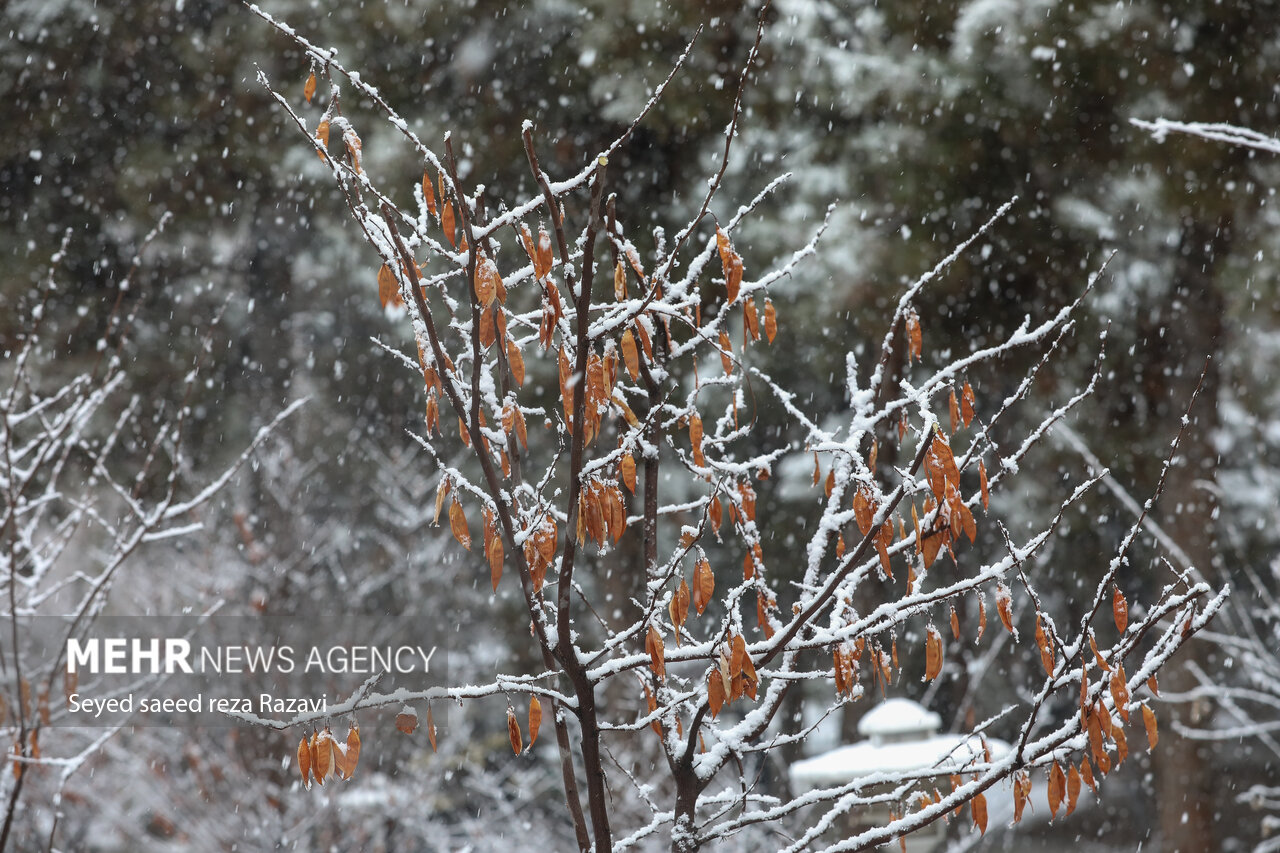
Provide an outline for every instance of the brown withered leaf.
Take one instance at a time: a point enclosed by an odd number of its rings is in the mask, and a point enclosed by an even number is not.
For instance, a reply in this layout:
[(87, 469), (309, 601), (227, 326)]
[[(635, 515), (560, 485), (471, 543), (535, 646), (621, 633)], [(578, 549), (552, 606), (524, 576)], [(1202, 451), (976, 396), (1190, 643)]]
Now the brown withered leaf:
[(639, 381), (640, 376), (639, 367), (639, 357), (635, 341), (630, 329), (626, 329), (623, 333), (620, 346), (627, 371), (633, 381)]
[[(657, 704), (656, 699), (653, 694), (648, 685), (644, 683), (643, 687), (646, 699), (647, 713), (652, 715), (657, 709)], [(662, 727), (659, 720), (655, 719), (650, 722), (651, 729), (660, 737), (662, 737)]]
[(943, 652), (942, 637), (934, 626), (930, 625), (927, 630), (926, 637), (926, 679), (931, 680), (935, 679), (941, 672), (943, 660)]
[(356, 770), (360, 754), (361, 744), (358, 726), (350, 726), (346, 742), (346, 747), (342, 774), (344, 778), (350, 779)]
[(427, 171), (424, 169), (422, 181), (422, 190), (425, 203), (430, 214), (434, 217), (438, 217), (435, 193), (432, 182)]
[(980, 829), (980, 833), (984, 836), (988, 820), (987, 805), (985, 797), (982, 793), (978, 793), (971, 801), (971, 814), (974, 825)]
[(694, 573), (694, 584), (692, 590), (692, 601), (698, 615), (702, 615), (712, 598), (715, 583), (712, 569), (709, 562), (705, 559), (698, 559)]
[(1087, 757), (1082, 757), (1080, 767), (1080, 775), (1084, 782), (1096, 796), (1097, 792), (1097, 784), (1093, 774), (1092, 765)]
[[(416, 713), (410, 708), (406, 706), (397, 715), (395, 719), (395, 724), (398, 730), (406, 734), (412, 734), (418, 724), (418, 718)], [(428, 709), (428, 718), (430, 721), (430, 709)]]
[(1041, 656), (1042, 665), (1048, 675), (1052, 676), (1054, 667), (1054, 657), (1045, 631), (1042, 624), (1041, 617), (1037, 614), (1035, 633), (1036, 643)]
[(1155, 714), (1147, 704), (1142, 704), (1142, 714), (1150, 751), (1154, 750), (1158, 742), (1158, 727)]
[(529, 748), (531, 749), (536, 742), (542, 718), (542, 710), (540, 700), (535, 696), (530, 699), (528, 714), (528, 727), (530, 735)]
[(1157, 678), (1155, 674), (1152, 674), (1147, 680), (1146, 685), (1153, 695), (1159, 696), (1159, 694)]
[(1049, 776), (1047, 796), (1051, 817), (1055, 817), (1062, 803), (1065, 791), (1066, 777), (1059, 763), (1055, 761), (1049, 771)]
[(668, 606), (669, 615), (676, 629), (676, 637), (677, 645), (680, 645), (680, 629), (687, 619), (690, 602), (690, 588), (682, 576), (679, 588), (673, 594)]
[(381, 305), (384, 309), (388, 307), (401, 307), (403, 302), (395, 275), (389, 265), (383, 264), (380, 268), (377, 276), (379, 300)]
[(1014, 819), (1015, 824), (1020, 822), (1025, 805), (1027, 801), (1030, 788), (1030, 777), (1024, 772), (1014, 775), (1013, 782), (1014, 806), (1015, 806)]
[[(437, 733), (433, 718), (432, 709), (428, 706), (427, 714), (426, 731), (429, 742), (432, 748), (433, 752), (437, 752)], [(416, 724), (416, 716), (415, 721)]]
[(1074, 765), (1068, 765), (1067, 782), (1067, 806), (1065, 816), (1069, 816), (1076, 808), (1077, 802), (1081, 789), (1081, 776)]
[(324, 780), (328, 777), (333, 769), (332, 756), (332, 735), (327, 726), (324, 731), (317, 735), (314, 742), (315, 746), (312, 757), (312, 770), (317, 782), (323, 785)]
[(471, 539), (464, 511), (460, 503), (455, 497), (451, 503), (449, 513), (451, 531), (456, 540), (469, 552), (471, 546)]
[(718, 668), (712, 668), (709, 673), (707, 682), (708, 704), (713, 718), (717, 716), (726, 699), (724, 681)]
[(722, 366), (726, 375), (731, 374), (733, 369), (732, 352), (732, 346), (730, 338), (727, 332), (723, 329), (719, 332), (718, 343), (722, 362)]
[(654, 626), (650, 625), (646, 634), (645, 649), (651, 660), (651, 669), (659, 679), (665, 679), (664, 643), (661, 636)]
[(486, 556), (490, 567), (492, 588), (495, 592), (503, 574), (504, 547), (500, 536), (494, 535), (487, 540), (485, 547)]
[(738, 300), (744, 269), (742, 258), (735, 252), (731, 256), (730, 266), (726, 274), (726, 285), (728, 304), (731, 305)]
[(626, 299), (627, 293), (626, 275), (625, 266), (620, 258), (615, 264), (614, 277), (614, 291), (615, 299), (620, 302)]
[[(328, 120), (322, 120), (317, 127), (315, 137), (320, 144), (322, 149), (328, 149), (330, 130), (330, 125)], [(317, 153), (322, 162), (327, 160), (324, 150), (317, 149)]]
[(999, 584), (995, 593), (998, 613), (1001, 621), (1005, 628), (1012, 634), (1014, 633), (1012, 610), (1012, 596), (1010, 590), (1003, 584)]
[(760, 337), (758, 314), (756, 304), (754, 299), (747, 299), (744, 303), (744, 349), (747, 336), (754, 341), (758, 341)]
[(961, 397), (961, 416), (963, 424), (968, 429), (975, 415), (974, 405), (975, 401), (975, 395), (970, 384), (967, 380), (963, 385)]
[(908, 363), (913, 359), (922, 359), (922, 333), (919, 318), (914, 309), (910, 309), (907, 313), (905, 319), (905, 325), (907, 334), (908, 352)]
[(1118, 664), (1110, 680), (1110, 692), (1117, 710), (1125, 722), (1129, 721), (1129, 713), (1128, 706), (1130, 699), (1130, 695), (1127, 685), (1127, 681), (1122, 664)]
[(961, 422), (960, 410), (957, 396), (953, 388), (949, 396), (949, 433), (953, 435), (956, 433)]
[(989, 494), (987, 474), (983, 460), (979, 459), (979, 468), (980, 490), (984, 512), (989, 509)]
[(702, 451), (703, 436), (703, 424), (699, 415), (696, 413), (690, 417), (689, 424), (689, 432), (693, 455), (694, 464), (699, 467), (706, 467), (706, 461)]
[(1114, 590), (1113, 601), (1113, 616), (1118, 632), (1123, 635), (1125, 632), (1128, 622), (1128, 606), (1125, 598), (1117, 585)]
[(508, 706), (507, 713), (507, 721), (510, 744), (515, 754), (519, 755), (523, 749), (522, 736), (520, 728), (513, 709)]
[(633, 495), (636, 490), (636, 464), (632, 454), (626, 452), (623, 456), (619, 464), (619, 474), (622, 482)]
[(444, 235), (451, 245), (457, 250), (458, 246), (456, 230), (455, 214), (451, 199), (444, 202), (441, 217), (441, 224)]
[(304, 788), (309, 789), (311, 785), (310, 773), (311, 771), (311, 752), (307, 737), (304, 735), (301, 739), (297, 751), (297, 760), (302, 781)]
[(772, 344), (777, 333), (777, 327), (776, 312), (773, 304), (771, 300), (766, 298), (765, 303), (764, 330), (768, 343)]
[(950, 608), (950, 625), (954, 640), (960, 640), (960, 631), (958, 614), (956, 609), (953, 604)]
[(311, 72), (304, 85), (304, 97), (307, 103), (311, 103), (317, 88), (317, 81), (315, 73)]
[(540, 224), (536, 247), (535, 274), (538, 279), (545, 278), (553, 267), (552, 244), (550, 236), (544, 226)]
[(496, 267), (491, 260), (482, 256), (476, 267), (474, 279), (474, 293), (479, 303), (483, 308), (487, 308), (496, 300), (498, 291), (499, 275)]

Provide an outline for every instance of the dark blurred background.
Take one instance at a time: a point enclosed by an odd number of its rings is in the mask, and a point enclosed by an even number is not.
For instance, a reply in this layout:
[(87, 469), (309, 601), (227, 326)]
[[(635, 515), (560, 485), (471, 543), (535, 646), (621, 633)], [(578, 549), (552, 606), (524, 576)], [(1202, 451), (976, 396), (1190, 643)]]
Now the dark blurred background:
[[(1232, 621), (1264, 653), (1280, 646), (1273, 605), (1280, 482), (1280, 311), (1276, 156), (1180, 135), (1157, 143), (1131, 117), (1234, 123), (1273, 136), (1280, 125), (1280, 3), (1128, 2), (778, 0), (772, 4), (725, 193), (736, 206), (782, 171), (792, 176), (738, 236), (750, 271), (802, 247), (833, 202), (838, 205), (816, 257), (774, 290), (787, 344), (769, 368), (814, 413), (843, 409), (846, 351), (869, 363), (899, 292), (1015, 195), (1013, 211), (923, 295), (925, 339), (940, 358), (967, 352), (1075, 299), (1106, 261), (1066, 360), (1036, 384), (1042, 411), (1060, 404), (1086, 381), (1106, 332), (1104, 379), (1075, 424), (1140, 504), (1150, 493), (1193, 388), (1204, 383), (1156, 520), (1205, 576), (1240, 590)], [(314, 123), (322, 108), (301, 106), (308, 65), (292, 45), (239, 3), (165, 0), (112, 3), (10, 0), (0, 27), (0, 259), (0, 352), (13, 351), (52, 255), (69, 233), (49, 322), (59, 349), (49, 383), (87, 362), (142, 240), (166, 211), (174, 218), (143, 258), (124, 303), (138, 313), (127, 347), (134, 388), (158, 414), (179, 404), (175, 393), (208, 334), (214, 347), (191, 405), (194, 473), (218, 470), (293, 398), (313, 398), (223, 499), (203, 549), (219, 555), (217, 589), (271, 624), (319, 594), (347, 596), (375, 612), (406, 613), (405, 582), (465, 624), (488, 605), (484, 579), (441, 549), (428, 520), (434, 485), (403, 431), (421, 416), (420, 386), (370, 340), (404, 346), (406, 331), (375, 299), (375, 262), (313, 152), (255, 78), (260, 68)], [(566, 176), (623, 130), (701, 24), (688, 66), (612, 167), (621, 210), (674, 232), (716, 165), (738, 75), (754, 37), (758, 6), (725, 0), (465, 2), (265, 0), (263, 7), (364, 74), (431, 145), (452, 130), (465, 182), (510, 200), (533, 190), (518, 136), (523, 119), (535, 120), (546, 170)], [(1208, 691), (1162, 709), (1167, 737), (1154, 761), (1136, 757), (1103, 806), (1038, 843), (1192, 851), (1245, 850), (1263, 843), (1264, 820), (1241, 795), (1280, 773), (1266, 739), (1245, 737), (1210, 746), (1176, 733), (1236, 724)], [(406, 802), (389, 817), (367, 802), (326, 805), (329, 826), (391, 849), (453, 849), (513, 808), (501, 791), (543, 791), (549, 829), (526, 812), (525, 836), (557, 845), (554, 780), (534, 766), (514, 781), (460, 753), (386, 770)], [(276, 739), (248, 734), (217, 749), (280, 780), (268, 799), (208, 780), (177, 760), (154, 795), (100, 817), (70, 803), (66, 823), (109, 850), (192, 838), (234, 799), (251, 816), (207, 831), (226, 844), (255, 832), (320, 848), (329, 829), (301, 829), (310, 808), (285, 792)], [(1036, 569), (1056, 606), (1074, 614), (1101, 568), (1089, 556), (1107, 552), (1133, 519), (1105, 494), (1071, 518)], [(1049, 440), (1034, 459), (1040, 474), (1003, 501), (1031, 525), (1061, 500), (1061, 481), (1086, 467), (1071, 446)], [(1205, 642), (1163, 685), (1190, 698), (1204, 673), (1223, 683), (1249, 684), (1248, 654)], [(973, 692), (961, 667), (931, 700), (949, 726), (964, 728), (1018, 697)], [(365, 164), (410, 187), (422, 170), (383, 130), (366, 122)], [(1149, 547), (1130, 559), (1133, 594), (1162, 582)], [(997, 402), (1012, 390), (1011, 370), (973, 378), (980, 398)], [(475, 654), (475, 666), (525, 645), (515, 627)], [(469, 777), (487, 794), (450, 803), (438, 780)], [(763, 484), (762, 501), (784, 514), (786, 490)], [(759, 412), (763, 432), (779, 418)]]

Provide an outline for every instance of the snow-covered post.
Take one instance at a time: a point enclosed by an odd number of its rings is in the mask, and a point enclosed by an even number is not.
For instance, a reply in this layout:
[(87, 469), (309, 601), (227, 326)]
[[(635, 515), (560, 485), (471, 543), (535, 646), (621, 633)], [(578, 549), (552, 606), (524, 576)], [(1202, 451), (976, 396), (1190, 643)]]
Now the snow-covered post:
[[(1094, 784), (1129, 753), (1125, 723), (1151, 717), (1138, 691), (1155, 688), (1156, 671), (1222, 606), (1222, 594), (1177, 575), (1141, 609), (1131, 610), (1123, 593), (1125, 557), (1142, 527), (1136, 523), (1114, 553), (1099, 554), (1083, 616), (1071, 621), (1042, 605), (1029, 567), (1068, 511), (1098, 482), (1093, 477), (1066, 489), (1044, 528), (1017, 542), (996, 516), (989, 495), (1015, 478), (1039, 441), (1093, 389), (1097, 373), (1011, 444), (996, 445), (992, 428), (1024, 401), (1035, 378), (1070, 341), (1075, 313), (1094, 281), (1066, 309), (1001, 333), (971, 353), (940, 358), (925, 346), (927, 324), (914, 309), (921, 292), (977, 239), (1016, 210), (1012, 201), (903, 292), (885, 323), (868, 388), (859, 387), (856, 359), (850, 354), (847, 408), (836, 423), (770, 377), (763, 349), (789, 333), (769, 289), (815, 252), (824, 228), (771, 267), (749, 270), (736, 241), (740, 227), (786, 176), (735, 206), (722, 203), (721, 188), (764, 26), (738, 83), (722, 158), (692, 216), (650, 240), (648, 211), (622, 209), (610, 188), (630, 179), (609, 164), (663, 95), (669, 75), (625, 133), (566, 178), (547, 174), (537, 154), (548, 143), (528, 121), (520, 131), (535, 189), (526, 197), (498, 199), (460, 179), (452, 134), (438, 150), (423, 142), (366, 77), (255, 7), (311, 64), (302, 99), (287, 95), (263, 74), (260, 79), (327, 169), (371, 250), (369, 294), (405, 317), (404, 341), (386, 348), (422, 380), (423, 423), (412, 435), (434, 462), (439, 482), (435, 514), (497, 593), (519, 600), (541, 665), (532, 672), (497, 671), (490, 682), (407, 695), (368, 693), (342, 705), (342, 712), (447, 699), (473, 703), (507, 729), (514, 753), (531, 749), (544, 720), (552, 726), (571, 833), (580, 850), (629, 849), (664, 834), (678, 853), (791, 820), (808, 827), (785, 849), (865, 850), (937, 822), (967, 803), (973, 825), (986, 831), (985, 790), (1008, 783), (1021, 805), (1036, 771), (1047, 775), (1051, 811), (1074, 806), (1082, 779)], [(785, 728), (779, 712), (796, 684), (821, 684), (833, 710), (909, 670), (935, 680), (945, 671), (947, 642), (981, 642), (990, 607), (1014, 640), (1007, 652), (1040, 661), (1045, 673), (1020, 686), (1030, 698), (977, 730), (1007, 732), (1009, 751), (970, 754), (940, 792), (916, 769), (829, 785), (790, 798), (755, 786), (752, 766), (807, 733)], [(771, 539), (776, 523), (757, 501), (783, 463), (799, 459), (814, 472), (802, 543), (784, 547)], [(393, 129), (424, 172), (411, 186), (382, 182), (358, 132), (366, 120)], [(984, 400), (966, 376), (1021, 349), (1040, 354), (1012, 395)], [(820, 841), (836, 821), (889, 801), (906, 805), (850, 836)], [(627, 600), (609, 599), (606, 583), (622, 552), (638, 555), (639, 575)], [(303, 714), (278, 726), (298, 730), (301, 779), (316, 778), (305, 734), (326, 716)], [(755, 410), (763, 405), (785, 416), (788, 428), (774, 437), (755, 433)], [(1046, 709), (1054, 697), (1069, 696), (1076, 713), (1054, 718)], [(909, 365), (902, 381), (890, 381), (887, 365), (896, 353)], [(374, 105), (371, 120), (343, 108), (359, 99)], [(901, 464), (882, 467), (878, 454), (891, 443)], [(944, 558), (961, 567), (955, 572), (930, 571)], [(628, 704), (605, 706), (606, 690)]]

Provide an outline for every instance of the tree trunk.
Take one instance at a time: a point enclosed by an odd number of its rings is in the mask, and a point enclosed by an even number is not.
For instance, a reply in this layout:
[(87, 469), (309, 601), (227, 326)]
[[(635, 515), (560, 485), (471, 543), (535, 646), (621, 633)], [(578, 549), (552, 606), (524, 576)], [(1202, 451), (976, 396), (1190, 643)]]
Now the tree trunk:
[[(1182, 311), (1163, 312), (1163, 356), (1151, 369), (1162, 397), (1151, 400), (1169, 414), (1157, 420), (1175, 426), (1177, 413), (1184, 408), (1199, 380), (1201, 368), (1209, 358), (1200, 393), (1179, 451), (1182, 461), (1171, 469), (1158, 512), (1158, 518), (1201, 572), (1211, 576), (1216, 550), (1214, 490), (1205, 487), (1216, 479), (1217, 457), (1212, 439), (1219, 424), (1217, 405), (1221, 376), (1219, 365), (1223, 330), (1223, 297), (1214, 279), (1215, 264), (1228, 247), (1229, 220), (1217, 222), (1194, 222), (1185, 230), (1175, 266), (1174, 297), (1182, 303)], [(1166, 852), (1211, 853), (1219, 848), (1213, 827), (1213, 774), (1205, 745), (1176, 735), (1170, 721), (1191, 725), (1192, 705), (1166, 705), (1163, 735), (1155, 760), (1160, 830)], [(1195, 686), (1188, 664), (1204, 662), (1203, 644), (1191, 643), (1161, 676), (1162, 692), (1178, 693)]]

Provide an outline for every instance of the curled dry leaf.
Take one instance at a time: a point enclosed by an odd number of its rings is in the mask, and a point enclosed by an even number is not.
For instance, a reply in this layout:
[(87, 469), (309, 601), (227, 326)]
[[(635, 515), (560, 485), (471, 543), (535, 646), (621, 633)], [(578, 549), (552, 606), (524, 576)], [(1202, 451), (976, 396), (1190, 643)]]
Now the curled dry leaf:
[(615, 264), (614, 277), (614, 294), (617, 301), (625, 301), (627, 294), (626, 277), (625, 266), (620, 258)]
[(1116, 709), (1125, 722), (1129, 722), (1129, 713), (1128, 706), (1130, 698), (1123, 665), (1118, 664), (1110, 680), (1110, 690)]
[(619, 474), (622, 482), (633, 495), (636, 490), (636, 464), (634, 458), (629, 452), (623, 455), (619, 465)]
[(979, 793), (971, 801), (971, 812), (974, 825), (980, 829), (980, 833), (984, 836), (988, 821), (987, 806), (984, 794)]
[[(329, 143), (330, 125), (328, 120), (323, 120), (318, 124), (315, 136), (322, 149), (327, 149)], [(327, 160), (324, 150), (318, 150), (317, 153), (322, 162)]]
[(297, 751), (297, 759), (302, 782), (305, 788), (310, 789), (311, 754), (308, 740), (305, 735), (301, 739)]
[(377, 278), (379, 299), (381, 305), (384, 309), (388, 307), (401, 307), (403, 303), (396, 277), (389, 265), (384, 264), (380, 267)]
[(639, 381), (640, 376), (639, 367), (639, 356), (635, 340), (630, 329), (626, 329), (622, 335), (620, 345), (625, 366), (633, 381)]
[(428, 705), (426, 729), (428, 740), (434, 753), (437, 749), (437, 732), (434, 724), (432, 710)]
[(1148, 705), (1142, 704), (1142, 714), (1148, 740), (1149, 747), (1149, 751), (1154, 750), (1158, 742), (1158, 727), (1156, 717), (1154, 713)]
[(435, 193), (432, 182), (427, 171), (424, 170), (422, 181), (422, 190), (425, 203), (429, 213), (434, 217), (438, 217)]
[[(397, 715), (395, 719), (396, 728), (405, 734), (412, 734), (415, 730), (418, 724), (418, 719), (417, 714), (412, 708), (405, 706)], [(430, 710), (428, 710), (428, 718), (430, 721)]]
[(696, 413), (689, 419), (689, 432), (693, 455), (694, 464), (699, 467), (706, 467), (706, 462), (702, 449), (703, 437), (703, 425), (701, 417)]
[(1015, 634), (1013, 623), (1012, 608), (1012, 597), (1011, 592), (1008, 587), (1001, 583), (997, 587), (995, 595), (998, 613), (1001, 621), (1004, 626), (1011, 634)]
[(942, 637), (934, 626), (930, 624), (926, 633), (926, 679), (931, 680), (935, 679), (941, 672), (943, 660), (943, 650)]
[(980, 492), (984, 511), (988, 510), (989, 506), (989, 497), (988, 480), (984, 462), (980, 458), (979, 466)]
[(661, 636), (654, 626), (650, 625), (646, 634), (645, 649), (651, 660), (651, 669), (659, 679), (665, 679), (664, 643)]
[(1128, 608), (1126, 600), (1117, 585), (1114, 590), (1113, 601), (1113, 615), (1118, 632), (1123, 635), (1127, 627), (1128, 621)]
[(717, 716), (726, 699), (726, 694), (724, 686), (724, 680), (718, 668), (713, 667), (708, 674), (707, 685), (708, 705), (713, 718)]
[(772, 344), (777, 333), (776, 311), (771, 300), (766, 298), (765, 302), (764, 323), (765, 335), (769, 343)]
[(361, 750), (361, 743), (358, 726), (352, 725), (347, 736), (343, 776), (349, 779), (355, 773)]
[(1069, 765), (1067, 776), (1067, 804), (1066, 815), (1068, 816), (1075, 810), (1077, 802), (1081, 789), (1081, 776), (1074, 765)]
[(468, 552), (471, 547), (471, 539), (464, 511), (459, 501), (455, 497), (450, 504), (449, 516), (451, 531), (455, 538)]
[(714, 589), (714, 574), (709, 563), (706, 559), (699, 559), (695, 567), (692, 600), (698, 616), (702, 615), (711, 600)]
[(311, 72), (304, 86), (304, 97), (307, 103), (310, 104), (315, 94), (317, 86), (317, 81), (315, 73)]
[(542, 712), (540, 700), (535, 696), (530, 699), (528, 714), (528, 725), (530, 737), (529, 748), (532, 748), (537, 739), (542, 717)]
[(507, 712), (507, 721), (510, 744), (515, 754), (518, 755), (523, 751), (522, 734), (513, 708), (508, 707)]
[(450, 200), (446, 200), (443, 207), (441, 217), (441, 224), (445, 237), (454, 248), (458, 249), (454, 208)]
[(1051, 817), (1055, 817), (1064, 797), (1066, 780), (1065, 774), (1059, 763), (1055, 761), (1050, 769), (1047, 796)]
[(507, 357), (513, 379), (518, 387), (522, 387), (525, 380), (525, 363), (520, 349), (513, 339), (508, 338), (506, 347), (507, 351)]

